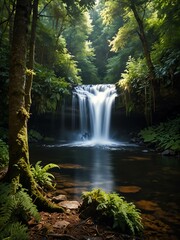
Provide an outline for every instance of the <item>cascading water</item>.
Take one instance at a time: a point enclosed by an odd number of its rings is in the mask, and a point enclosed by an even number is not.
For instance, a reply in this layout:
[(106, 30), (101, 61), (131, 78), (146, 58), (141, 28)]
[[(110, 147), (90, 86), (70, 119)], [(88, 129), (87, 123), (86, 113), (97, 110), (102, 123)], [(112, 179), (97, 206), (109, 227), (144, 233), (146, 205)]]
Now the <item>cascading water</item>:
[(110, 128), (111, 114), (112, 108), (115, 98), (117, 95), (115, 85), (111, 84), (105, 85), (100, 84), (98, 85), (83, 85), (75, 87), (73, 93), (72, 113), (73, 117), (73, 126), (75, 126), (75, 117), (74, 113), (78, 102), (79, 110), (80, 128), (81, 140), (88, 140), (90, 139), (95, 142), (100, 144), (106, 142), (110, 140)]

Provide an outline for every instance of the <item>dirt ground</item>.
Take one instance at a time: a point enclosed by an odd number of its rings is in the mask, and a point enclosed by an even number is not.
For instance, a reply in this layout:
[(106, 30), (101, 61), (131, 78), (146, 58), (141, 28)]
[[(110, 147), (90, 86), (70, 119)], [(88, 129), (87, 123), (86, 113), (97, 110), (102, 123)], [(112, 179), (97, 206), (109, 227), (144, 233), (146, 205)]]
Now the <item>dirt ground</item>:
[(90, 218), (85, 219), (81, 219), (79, 216), (78, 210), (74, 210), (67, 209), (65, 213), (53, 213), (41, 212), (41, 220), (37, 225), (33, 221), (29, 223), (29, 230), (30, 240), (54, 240), (58, 239), (67, 240), (106, 240), (104, 239), (113, 240), (130, 240), (141, 239), (139, 238), (134, 238), (130, 236), (121, 234), (113, 231), (106, 226), (101, 225), (96, 223)]
[[(63, 200), (57, 203), (65, 208), (65, 212), (61, 213), (56, 213), (40, 212), (41, 218), (41, 222), (37, 223), (32, 220), (29, 223), (29, 240), (59, 240), (57, 239), (65, 240), (177, 240), (180, 238), (176, 237), (169, 226), (151, 215), (152, 214), (144, 213), (142, 215), (142, 220), (144, 227), (144, 231), (142, 237), (135, 237), (123, 234), (119, 232), (114, 231), (107, 226), (97, 222), (89, 218), (84, 219), (80, 218), (79, 208), (82, 202), (78, 201)], [(148, 208), (153, 208), (150, 204)]]

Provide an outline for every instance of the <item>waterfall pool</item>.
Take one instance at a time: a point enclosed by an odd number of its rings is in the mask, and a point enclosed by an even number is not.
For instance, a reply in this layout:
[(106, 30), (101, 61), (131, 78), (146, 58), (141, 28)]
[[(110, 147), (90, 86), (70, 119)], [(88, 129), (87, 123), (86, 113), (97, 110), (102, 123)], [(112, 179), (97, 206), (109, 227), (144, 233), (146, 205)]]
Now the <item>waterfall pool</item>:
[(58, 193), (66, 194), (71, 199), (78, 199), (83, 191), (88, 191), (94, 188), (101, 188), (108, 192), (116, 192), (125, 197), (127, 201), (133, 201), (142, 212), (146, 233), (154, 236), (147, 239), (170, 240), (178, 240), (180, 235), (180, 204), (180, 193), (179, 189), (180, 183), (180, 162), (178, 157), (164, 157), (153, 152), (150, 152), (135, 145), (130, 145), (123, 142), (109, 145), (95, 145), (82, 142), (71, 143), (39, 146), (41, 145), (35, 145), (30, 147), (30, 152), (31, 162), (36, 162), (40, 160), (45, 164), (52, 162), (59, 165), (61, 169), (54, 169), (53, 173), (56, 177)]
[[(53, 169), (53, 174), (55, 175), (57, 183), (57, 193), (66, 195), (71, 199), (79, 199), (83, 191), (88, 191), (94, 188), (101, 188), (108, 192), (115, 192), (124, 196), (127, 201), (134, 202), (141, 211), (145, 227), (146, 239), (151, 240), (178, 240), (180, 236), (180, 193), (179, 189), (180, 183), (180, 162), (178, 157), (164, 157), (148, 150), (126, 142), (117, 141), (113, 138), (111, 122), (113, 107), (117, 95), (115, 85), (107, 84), (100, 84), (98, 85), (82, 85), (74, 88), (72, 98), (72, 107), (66, 108), (70, 110), (67, 115), (64, 106), (62, 113), (61, 130), (58, 139), (59, 143), (52, 145), (34, 145), (30, 146), (30, 152), (31, 164), (41, 160), (43, 164), (54, 162), (59, 165), (61, 169)], [(118, 131), (117, 137), (123, 137), (122, 133), (118, 129), (114, 129)], [(53, 125), (57, 134), (58, 130), (57, 125)], [(134, 121), (134, 127), (139, 123)], [(118, 128), (123, 127), (118, 123)], [(127, 125), (128, 131), (130, 130)]]

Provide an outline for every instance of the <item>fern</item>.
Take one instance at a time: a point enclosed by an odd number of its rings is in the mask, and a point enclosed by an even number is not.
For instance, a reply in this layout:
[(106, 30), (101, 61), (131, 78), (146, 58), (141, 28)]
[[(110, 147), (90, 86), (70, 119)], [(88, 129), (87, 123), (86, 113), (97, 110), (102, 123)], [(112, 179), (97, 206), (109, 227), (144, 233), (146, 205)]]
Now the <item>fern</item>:
[(156, 148), (160, 150), (165, 150), (169, 149), (175, 151), (175, 152), (179, 152), (180, 150), (180, 137), (179, 133), (180, 129), (180, 115), (178, 115), (175, 119), (169, 120), (165, 122), (163, 122), (156, 126), (152, 126), (144, 129), (140, 131), (139, 135), (143, 140), (146, 143), (155, 145)]
[(46, 165), (43, 167), (39, 164), (41, 164), (41, 161), (38, 161), (33, 168), (33, 166), (31, 166), (32, 175), (33, 173), (34, 178), (39, 185), (44, 188), (47, 188), (54, 189), (55, 185), (53, 185), (54, 175), (48, 172), (46, 172), (53, 168), (59, 168), (59, 166), (55, 164), (51, 163)]
[(25, 189), (24, 189), (19, 185), (15, 186), (12, 184), (0, 183), (0, 197), (1, 195), (0, 202), (0, 239), (10, 239), (14, 240), (19, 239), (27, 239), (27, 228), (25, 224), (33, 217), (38, 221), (40, 220), (40, 216), (35, 205), (33, 203), (31, 198), (28, 194)]
[(96, 216), (99, 221), (104, 221), (109, 224), (112, 225), (113, 228), (121, 230), (123, 232), (129, 232), (133, 235), (142, 233), (143, 227), (141, 220), (140, 212), (138, 211), (133, 203), (129, 203), (124, 200), (124, 198), (115, 193), (109, 193), (109, 194), (100, 189), (95, 189), (90, 192), (84, 192), (82, 196), (83, 203), (82, 204), (81, 210), (86, 211), (86, 209), (90, 208), (91, 210), (90, 212)]
[(0, 239), (7, 240), (28, 240), (28, 236), (27, 231), (28, 230), (27, 226), (20, 224), (22, 223), (16, 222), (12, 222), (14, 223), (8, 223), (4, 229), (0, 234)]

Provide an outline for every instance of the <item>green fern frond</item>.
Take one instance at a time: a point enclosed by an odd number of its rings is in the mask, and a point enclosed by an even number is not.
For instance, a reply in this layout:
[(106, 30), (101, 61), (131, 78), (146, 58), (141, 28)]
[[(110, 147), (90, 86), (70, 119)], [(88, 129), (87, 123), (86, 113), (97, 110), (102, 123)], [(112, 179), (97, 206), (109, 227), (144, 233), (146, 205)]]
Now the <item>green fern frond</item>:
[(46, 172), (50, 170), (51, 169), (56, 168), (60, 168), (57, 164), (51, 163), (46, 165), (43, 167), (44, 172), (45, 171)]
[(53, 174), (48, 172), (47, 171), (53, 168), (59, 168), (59, 166), (55, 164), (51, 163), (46, 165), (43, 167), (41, 165), (41, 161), (38, 161), (33, 168), (33, 166), (31, 166), (31, 170), (34, 177), (36, 181), (41, 187), (46, 188), (54, 189), (55, 187), (52, 182), (54, 179), (55, 178)]
[(1, 196), (0, 201), (0, 239), (12, 239), (10, 240), (28, 239), (27, 236), (26, 229), (27, 231), (26, 225), (20, 224), (20, 222), (23, 223), (27, 223), (33, 216), (37, 221), (40, 220), (40, 216), (35, 205), (33, 203), (31, 198), (28, 194), (26, 190), (18, 185), (1, 183), (0, 186), (0, 192)]
[(35, 219), (35, 220), (39, 221), (40, 220), (40, 216), (37, 209), (36, 205), (34, 204), (33, 203), (31, 198), (28, 194), (25, 189), (20, 189), (22, 190), (16, 193), (16, 197), (18, 200), (23, 212), (26, 213), (26, 218), (34, 217)]
[(8, 223), (5, 228), (1, 231), (0, 232), (0, 239), (7, 240), (28, 240), (28, 236), (27, 232), (28, 228), (24, 225), (20, 224), (22, 223), (16, 222), (14, 223)]
[(131, 235), (139, 234), (141, 233), (143, 229), (143, 225), (142, 225), (140, 212), (138, 211), (133, 203), (129, 203), (124, 200), (124, 197), (119, 196), (117, 193), (107, 193), (100, 189), (95, 189), (89, 192), (84, 192), (82, 196), (83, 203), (82, 204), (81, 210), (85, 210), (86, 208), (91, 207), (92, 211), (92, 213), (96, 212), (97, 216), (100, 221), (106, 219), (106, 222), (111, 222), (112, 223), (112, 227), (120, 230), (123, 232), (127, 232), (133, 234)]

